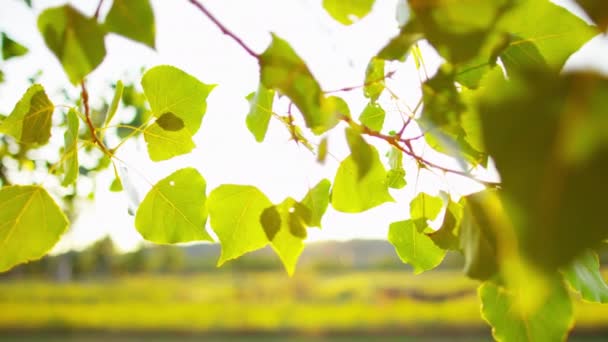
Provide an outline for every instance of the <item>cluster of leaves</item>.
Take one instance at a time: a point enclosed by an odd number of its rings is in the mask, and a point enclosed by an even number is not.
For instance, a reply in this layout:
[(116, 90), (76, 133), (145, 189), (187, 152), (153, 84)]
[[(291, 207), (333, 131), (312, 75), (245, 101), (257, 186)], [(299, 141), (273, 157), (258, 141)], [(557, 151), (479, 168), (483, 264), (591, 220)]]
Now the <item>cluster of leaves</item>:
[[(501, 177), (501, 184), (477, 180), (488, 189), (460, 198), (419, 193), (410, 203), (409, 219), (390, 224), (388, 239), (400, 257), (418, 273), (438, 267), (449, 249), (464, 254), (466, 275), (481, 281), (479, 292), (484, 317), (492, 326), (495, 339), (506, 341), (551, 341), (564, 339), (573, 322), (569, 286), (587, 300), (605, 302), (608, 298), (608, 289), (600, 274), (596, 250), (608, 236), (602, 215), (603, 195), (608, 189), (601, 177), (608, 171), (607, 142), (608, 79), (592, 72), (562, 73), (566, 60), (607, 25), (603, 1), (578, 1), (597, 25), (590, 25), (563, 8), (545, 0), (408, 1), (409, 18), (403, 22), (399, 32), (370, 61), (362, 88), (369, 102), (357, 120), (353, 118), (346, 101), (323, 90), (304, 61), (285, 40), (274, 34), (266, 51), (258, 55), (216, 19), (200, 2), (189, 1), (259, 63), (261, 85), (246, 98), (252, 106), (244, 121), (256, 140), (262, 143), (272, 117), (283, 123), (295, 141), (309, 147), (322, 163), (327, 153), (327, 133), (342, 125), (351, 154), (341, 161), (333, 182), (323, 179), (300, 201), (290, 197), (275, 205), (257, 187), (224, 183), (207, 194), (205, 178), (194, 168), (179, 169), (153, 186), (136, 210), (135, 226), (145, 239), (158, 243), (176, 243), (214, 239), (205, 229), (207, 218), (223, 249), (217, 265), (270, 244), (283, 262), (288, 273), (293, 273), (309, 227), (319, 227), (329, 203), (337, 211), (356, 214), (394, 200), (390, 192), (406, 187), (403, 158), (415, 160), (417, 167), (476, 179), (468, 170), (486, 167), (491, 157)], [(104, 36), (113, 32), (154, 48), (154, 16), (148, 0), (115, 0), (103, 23), (96, 16), (88, 17), (69, 5), (45, 10), (37, 22), (48, 48), (57, 56), (72, 84), (82, 83), (82, 102), (67, 112), (62, 163), (63, 185), (70, 188), (77, 178), (79, 140), (100, 149), (110, 166), (121, 143), (110, 149), (103, 138), (121, 102), (137, 108), (137, 116), (126, 126), (125, 140), (143, 133), (151, 161), (167, 160), (190, 152), (206, 111), (206, 100), (214, 87), (172, 66), (159, 66), (147, 70), (141, 80), (143, 95), (117, 82), (115, 97), (101, 122), (93, 123), (84, 78), (105, 59)], [(42, 256), (57, 242), (69, 223), (45, 189), (38, 185), (14, 185), (1, 188), (0, 271)], [(417, 63), (422, 60), (418, 42), (427, 41), (444, 60), (437, 73), (421, 83), (422, 95), (419, 106), (403, 120), (403, 126), (386, 129), (381, 97), (386, 90), (386, 66), (413, 57)], [(40, 84), (31, 86), (0, 126), (0, 132), (22, 145), (37, 146), (48, 144), (55, 107)], [(325, 0), (322, 6), (339, 22), (349, 26), (372, 11), (374, 0), (346, 1)], [(404, 131), (413, 126), (423, 132), (424, 144), (466, 165), (458, 171), (422, 157)], [(273, 103), (278, 94), (288, 97), (292, 104), (284, 115), (274, 112)], [(369, 137), (384, 143), (390, 157), (386, 166)], [(442, 222), (438, 231), (431, 228), (430, 221)], [(122, 190), (118, 173), (114, 190)]]

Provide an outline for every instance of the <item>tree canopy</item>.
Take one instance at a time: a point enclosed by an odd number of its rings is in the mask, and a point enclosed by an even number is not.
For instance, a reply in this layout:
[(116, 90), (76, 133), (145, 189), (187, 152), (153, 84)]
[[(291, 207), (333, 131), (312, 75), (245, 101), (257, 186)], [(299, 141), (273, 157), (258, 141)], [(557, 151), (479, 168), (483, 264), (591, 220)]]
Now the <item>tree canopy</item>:
[[(109, 191), (124, 191), (132, 200), (135, 227), (144, 239), (161, 244), (216, 240), (222, 246), (218, 266), (270, 244), (290, 274), (294, 273), (310, 227), (321, 227), (328, 206), (342, 213), (359, 213), (394, 201), (399, 191), (414, 191), (412, 202), (403, 204), (403, 219), (390, 224), (388, 238), (403, 262), (411, 264), (416, 274), (438, 267), (449, 249), (464, 254), (466, 275), (480, 281), (479, 294), (482, 315), (492, 327), (494, 338), (501, 341), (552, 341), (565, 339), (573, 324), (572, 292), (578, 292), (584, 300), (606, 302), (608, 289), (600, 273), (597, 251), (608, 238), (608, 227), (602, 217), (608, 185), (603, 178), (608, 172), (608, 78), (596, 71), (563, 71), (566, 61), (594, 37), (606, 33), (608, 9), (602, 0), (576, 1), (589, 17), (590, 22), (547, 0), (488, 0), (448, 1), (400, 0), (396, 13), (399, 30), (393, 38), (377, 37), (385, 45), (372, 56), (361, 84), (333, 90), (323, 89), (313, 70), (286, 39), (272, 32), (270, 44), (259, 53), (197, 0), (189, 0), (193, 8), (259, 65), (259, 86), (246, 97), (251, 109), (241, 119), (257, 143), (263, 143), (271, 120), (277, 120), (295, 142), (323, 163), (330, 153), (329, 132), (342, 132), (351, 154), (342, 159), (333, 179), (317, 179), (306, 196), (273, 201), (259, 189), (249, 184), (224, 184), (208, 190), (204, 174), (191, 166), (176, 170), (152, 186), (143, 199), (139, 199), (116, 154), (126, 141), (143, 138), (150, 160), (160, 162), (190, 153), (196, 147), (193, 138), (204, 124), (208, 98), (216, 86), (168, 64), (147, 69), (137, 84), (114, 80), (114, 99), (102, 108), (92, 108), (86, 80), (107, 56), (121, 52), (105, 48), (107, 35), (119, 35), (154, 49), (156, 36), (154, 8), (149, 0), (113, 0), (106, 14), (101, 11), (102, 0), (92, 16), (68, 4), (43, 10), (36, 22), (44, 43), (62, 66), (69, 82), (64, 87), (79, 87), (80, 97), (61, 105), (36, 81), (15, 103), (13, 111), (0, 117), (0, 208), (0, 272), (41, 257), (55, 245), (69, 225), (79, 177), (94, 178), (98, 172), (109, 169), (116, 177)], [(451, 193), (448, 185), (438, 194), (423, 193), (405, 180), (406, 174), (423, 170), (441, 176), (451, 174), (477, 182), (485, 189), (462, 197)], [(419, 71), (421, 96), (415, 108), (388, 111), (387, 100), (398, 101), (400, 92), (386, 86), (402, 64), (413, 60)], [(322, 6), (337, 23), (355, 26), (373, 10), (374, 0), (322, 1)], [(15, 59), (28, 53), (27, 42), (18, 42), (2, 32), (2, 60)], [(42, 182), (14, 183), (14, 174), (42, 171), (59, 181), (61, 187), (48, 187)], [(423, 43), (441, 57), (441, 65), (433, 74), (425, 71)], [(361, 113), (354, 112), (342, 94), (360, 91), (368, 103)], [(60, 158), (33, 161), (30, 151), (54, 147)], [(499, 179), (482, 178), (480, 171), (496, 168)], [(49, 139), (61, 131), (64, 145), (56, 147)], [(81, 157), (97, 160), (93, 168), (79, 163)], [(389, 116), (399, 116), (400, 125), (387, 125)], [(136, 114), (127, 120), (123, 111), (129, 107)], [(431, 157), (423, 152), (428, 148), (441, 157)], [(275, 104), (288, 99), (286, 109)], [(443, 162), (456, 159), (458, 167)], [(121, 141), (112, 145), (110, 136)]]

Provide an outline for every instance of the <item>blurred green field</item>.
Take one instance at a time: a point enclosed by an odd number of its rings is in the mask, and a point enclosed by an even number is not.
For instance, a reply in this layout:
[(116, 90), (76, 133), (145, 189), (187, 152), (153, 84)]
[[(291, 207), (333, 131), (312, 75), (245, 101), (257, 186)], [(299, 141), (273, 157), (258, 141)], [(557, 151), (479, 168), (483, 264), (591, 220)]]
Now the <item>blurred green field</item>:
[[(83, 331), (106, 332), (200, 334), (254, 335), (259, 334), (303, 334), (307, 336), (360, 332), (365, 335), (378, 334), (391, 341), (393, 335), (404, 334), (414, 336), (451, 335), (450, 341), (463, 334), (477, 336), (482, 340), (488, 339), (490, 333), (480, 316), (476, 293), (477, 283), (456, 272), (441, 271), (415, 276), (405, 272), (366, 272), (324, 273), (301, 272), (290, 278), (282, 272), (254, 272), (214, 273), (186, 276), (128, 276), (116, 278), (63, 283), (23, 278), (0, 281), (0, 330), (13, 333), (24, 333), (41, 331), (62, 332), (76, 332)], [(576, 301), (577, 331), (591, 331), (595, 335), (608, 327), (608, 306)]]

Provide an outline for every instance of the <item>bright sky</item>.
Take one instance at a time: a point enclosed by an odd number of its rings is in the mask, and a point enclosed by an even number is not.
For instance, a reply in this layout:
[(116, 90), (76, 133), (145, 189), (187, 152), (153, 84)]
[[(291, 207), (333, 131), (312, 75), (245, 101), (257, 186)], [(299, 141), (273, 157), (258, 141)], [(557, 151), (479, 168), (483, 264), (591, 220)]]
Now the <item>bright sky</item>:
[[(325, 165), (316, 164), (314, 155), (289, 140), (288, 132), (276, 120), (272, 120), (265, 142), (258, 145), (246, 128), (245, 122), (248, 106), (245, 96), (258, 87), (258, 63), (221, 32), (186, 0), (152, 0), (156, 16), (157, 30), (157, 51), (114, 35), (106, 38), (107, 59), (87, 78), (92, 103), (100, 103), (102, 98), (111, 99), (109, 84), (118, 80), (135, 80), (142, 66), (149, 67), (160, 64), (171, 64), (195, 76), (204, 82), (218, 84), (208, 99), (208, 108), (201, 128), (194, 139), (198, 147), (190, 154), (159, 163), (148, 161), (144, 140), (125, 144), (118, 156), (125, 161), (129, 179), (135, 184), (142, 199), (152, 183), (183, 167), (195, 166), (207, 180), (208, 191), (223, 183), (248, 184), (258, 186), (273, 202), (278, 203), (288, 196), (299, 199), (323, 177), (332, 180), (340, 161), (349, 154), (340, 128), (329, 136), (330, 151), (335, 158), (329, 157)], [(270, 41), (269, 32), (274, 32), (291, 43), (298, 54), (304, 59), (323, 88), (327, 90), (362, 84), (368, 61), (398, 30), (395, 14), (397, 0), (378, 0), (372, 13), (353, 26), (346, 27), (332, 20), (322, 9), (320, 0), (212, 0), (203, 2), (213, 14), (257, 52), (262, 52)], [(6, 75), (6, 83), (0, 85), (0, 113), (9, 113), (28, 86), (27, 77), (41, 69), (45, 72), (39, 81), (57, 105), (64, 101), (58, 90), (68, 87), (75, 96), (79, 90), (71, 87), (58, 61), (46, 48), (36, 27), (36, 16), (45, 8), (66, 3), (58, 0), (34, 1), (34, 11), (27, 8), (21, 0), (4, 0), (0, 17), (0, 29), (29, 48), (31, 52), (25, 57), (6, 62), (2, 68)], [(323, 220), (323, 230), (309, 229), (309, 239), (385, 238), (391, 222), (407, 219), (410, 199), (417, 190), (436, 194), (441, 187), (455, 194), (462, 194), (480, 189), (476, 184), (458, 177), (423, 174), (417, 181), (416, 172), (409, 172), (406, 178), (409, 184), (405, 189), (391, 192), (397, 201), (360, 214), (343, 214), (329, 209)], [(142, 240), (133, 224), (133, 217), (126, 212), (129, 202), (125, 193), (112, 193), (107, 190), (113, 177), (111, 171), (97, 180), (97, 196), (94, 202), (81, 204), (79, 217), (55, 250), (79, 248), (109, 233), (121, 249), (128, 250), (138, 246)], [(403, 109), (416, 103), (419, 97), (419, 80), (412, 62), (402, 66), (390, 65), (390, 69), (399, 68), (396, 79), (390, 83), (391, 89), (402, 96), (401, 103), (392, 102), (386, 97), (387, 108)], [(608, 53), (608, 41), (604, 38), (595, 38), (568, 62), (568, 68), (592, 68), (608, 73), (608, 64), (604, 60)], [(356, 118), (366, 103), (360, 90), (346, 94), (337, 94), (347, 99)], [(441, 61), (430, 49), (423, 49), (425, 61), (431, 73)], [(97, 1), (68, 1), (88, 15), (94, 12)], [(388, 113), (385, 127), (400, 128), (400, 116), (394, 112)], [(51, 177), (40, 177), (42, 185), (54, 187)], [(381, 156), (388, 150), (388, 146), (379, 143)], [(453, 161), (441, 160), (446, 166), (458, 167)], [(62, 142), (61, 134), (55, 134), (53, 140)], [(105, 1), (104, 15), (112, 1)], [(572, 8), (568, 1), (555, 1)], [(430, 156), (432, 152), (424, 150), (425, 156)]]

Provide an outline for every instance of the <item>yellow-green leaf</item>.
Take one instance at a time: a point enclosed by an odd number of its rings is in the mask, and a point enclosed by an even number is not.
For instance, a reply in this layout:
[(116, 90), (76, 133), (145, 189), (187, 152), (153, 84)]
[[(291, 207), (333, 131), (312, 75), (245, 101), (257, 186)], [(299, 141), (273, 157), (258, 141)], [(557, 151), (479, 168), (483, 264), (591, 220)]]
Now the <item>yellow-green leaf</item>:
[(79, 172), (78, 149), (78, 136), (80, 120), (74, 108), (71, 108), (67, 114), (67, 129), (64, 135), (64, 151), (63, 162), (64, 178), (62, 182), (63, 187), (75, 182)]
[(385, 113), (384, 109), (374, 102), (369, 102), (362, 112), (359, 118), (360, 122), (365, 126), (375, 131), (381, 131), (384, 123), (385, 117)]
[(270, 200), (259, 190), (253, 186), (235, 185), (228, 184), (219, 186), (210, 193), (208, 203), (211, 227), (219, 239), (222, 247), (221, 255), (218, 261), (218, 267), (229, 260), (234, 259), (248, 252), (259, 249), (267, 245), (269, 241), (267, 237), (261, 222), (261, 216), (265, 209), (272, 206)]
[(364, 86), (364, 95), (369, 98), (371, 102), (375, 102), (379, 97), (385, 88), (385, 75), (384, 71), (385, 67), (385, 60), (375, 57), (374, 56), (369, 63), (366, 70), (366, 74)]
[(5, 271), (20, 263), (38, 259), (45, 255), (56, 243), (68, 227), (68, 220), (55, 202), (43, 188), (38, 186), (8, 186), (0, 189), (0, 249), (3, 253), (0, 257), (0, 272)]
[(377, 150), (373, 146), (369, 145), (371, 149), (370, 166), (369, 172), (363, 178), (359, 179), (359, 173), (357, 165), (352, 155), (343, 160), (338, 169), (333, 185), (331, 200), (332, 206), (337, 210), (342, 212), (355, 213), (367, 210), (389, 201), (394, 201), (388, 191), (388, 187), (386, 183), (386, 171), (380, 160)]
[(259, 58), (261, 76), (260, 77), (262, 84), (269, 89), (274, 89), (289, 97), (298, 108), (304, 117), (307, 127), (314, 130), (323, 126), (321, 114), (321, 103), (323, 96), (321, 89), (318, 83), (311, 73), (304, 61), (300, 58), (289, 44), (284, 40), (273, 34), (272, 41), (270, 45)]
[(176, 156), (182, 155), (190, 152), (195, 146), (191, 135), (184, 129), (177, 131), (172, 131), (163, 129), (156, 123), (144, 129), (144, 138), (146, 142), (149, 155), (151, 160), (156, 161), (160, 161), (170, 159)]
[(97, 22), (95, 18), (86, 17), (71, 6), (66, 5), (59, 7), (50, 8), (41, 13), (38, 19), (38, 27), (48, 48), (52, 51), (62, 65), (72, 84), (76, 84), (81, 81), (103, 61), (106, 53), (104, 40), (105, 36), (104, 30)]
[(329, 191), (331, 184), (329, 180), (323, 179), (318, 183), (311, 189), (309, 191), (301, 202), (305, 206), (310, 210), (310, 218), (307, 222), (307, 225), (313, 227), (321, 227), (321, 220), (328, 206), (329, 200)]
[(600, 264), (598, 256), (596, 252), (592, 250), (586, 250), (563, 269), (564, 276), (572, 287), (582, 295), (583, 299), (590, 301), (604, 303), (608, 303), (608, 286), (602, 276), (600, 269)]
[(9, 116), (0, 124), (0, 132), (10, 135), (20, 142), (26, 144), (35, 144), (42, 145), (47, 143), (51, 134), (52, 114), (54, 110), (54, 105), (49, 99), (41, 85), (37, 84), (30, 87), (17, 104)]
[(151, 48), (155, 48), (155, 27), (154, 14), (149, 0), (114, 0), (111, 8), (105, 20), (105, 26), (108, 31), (116, 33), (128, 38), (145, 44)]
[(433, 242), (431, 238), (417, 228), (413, 220), (407, 220), (392, 223), (389, 228), (388, 239), (390, 243), (394, 246), (396, 251), (400, 258), (404, 263), (408, 263), (412, 265), (414, 269), (414, 273), (418, 274), (436, 267), (441, 263), (445, 255), (446, 251), (440, 248)]
[(247, 98), (250, 104), (250, 110), (246, 119), (246, 123), (249, 130), (254, 136), (257, 142), (262, 142), (267, 131), (273, 108), (274, 92), (273, 90), (266, 89), (261, 83), (258, 88), (257, 92), (249, 94)]
[(137, 211), (135, 219), (135, 227), (145, 239), (157, 243), (174, 243), (207, 240), (213, 240), (205, 230), (205, 224), (207, 219), (206, 200), (206, 181), (195, 168), (184, 168), (173, 173), (155, 184), (145, 197)]
[(356, 21), (366, 16), (372, 9), (375, 0), (323, 0), (323, 6), (328, 13), (337, 21), (345, 25), (351, 25)]
[(554, 279), (550, 286), (544, 303), (532, 313), (528, 313), (524, 316), (516, 306), (517, 294), (490, 282), (484, 282), (479, 288), (478, 292), (482, 305), (482, 316), (492, 327), (492, 335), (497, 341), (506, 342), (564, 341), (573, 322), (573, 311), (571, 301), (561, 279)]

